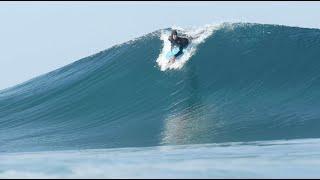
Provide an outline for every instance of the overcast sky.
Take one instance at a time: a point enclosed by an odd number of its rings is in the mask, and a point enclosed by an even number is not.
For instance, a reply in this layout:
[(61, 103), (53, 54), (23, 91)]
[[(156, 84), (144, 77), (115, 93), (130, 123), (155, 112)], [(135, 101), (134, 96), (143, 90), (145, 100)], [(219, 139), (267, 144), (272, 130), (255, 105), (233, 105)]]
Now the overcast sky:
[(268, 2), (238, 2), (233, 2), (0, 2), (0, 90), (9, 87), (68, 64), (86, 56), (91, 55), (115, 45), (156, 30), (173, 26), (187, 27), (226, 22), (249, 22), (278, 24), (303, 27), (320, 28), (320, 2), (278, 2), (274, 1)]

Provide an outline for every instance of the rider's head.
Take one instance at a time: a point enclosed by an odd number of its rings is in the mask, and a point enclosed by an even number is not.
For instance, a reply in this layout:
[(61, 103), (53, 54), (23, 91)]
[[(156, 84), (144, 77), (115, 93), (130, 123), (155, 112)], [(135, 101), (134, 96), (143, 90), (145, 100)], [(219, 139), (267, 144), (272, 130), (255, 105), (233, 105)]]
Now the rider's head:
[(176, 30), (172, 30), (172, 33), (171, 34), (173, 39), (175, 40), (177, 37), (177, 31)]

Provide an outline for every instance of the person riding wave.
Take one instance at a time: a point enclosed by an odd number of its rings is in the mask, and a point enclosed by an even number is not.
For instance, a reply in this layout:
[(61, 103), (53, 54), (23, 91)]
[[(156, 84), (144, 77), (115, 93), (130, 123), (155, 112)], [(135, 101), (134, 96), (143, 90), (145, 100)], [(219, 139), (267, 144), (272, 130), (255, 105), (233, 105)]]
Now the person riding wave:
[(183, 49), (187, 47), (189, 44), (189, 39), (181, 37), (178, 37), (176, 29), (175, 31), (174, 29), (168, 39), (171, 43), (171, 51), (175, 45), (176, 46), (179, 47), (179, 52), (175, 55), (174, 56), (172, 60), (171, 58), (172, 63), (174, 63), (176, 58), (182, 54), (183, 54)]

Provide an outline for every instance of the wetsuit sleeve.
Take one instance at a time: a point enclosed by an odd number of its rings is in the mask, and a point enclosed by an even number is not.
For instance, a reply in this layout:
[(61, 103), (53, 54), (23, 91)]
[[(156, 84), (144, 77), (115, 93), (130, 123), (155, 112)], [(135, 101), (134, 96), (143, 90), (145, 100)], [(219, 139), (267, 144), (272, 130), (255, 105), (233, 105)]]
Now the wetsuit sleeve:
[(171, 50), (172, 50), (174, 45), (173, 41), (172, 36), (169, 36), (168, 40), (170, 41), (171, 45)]

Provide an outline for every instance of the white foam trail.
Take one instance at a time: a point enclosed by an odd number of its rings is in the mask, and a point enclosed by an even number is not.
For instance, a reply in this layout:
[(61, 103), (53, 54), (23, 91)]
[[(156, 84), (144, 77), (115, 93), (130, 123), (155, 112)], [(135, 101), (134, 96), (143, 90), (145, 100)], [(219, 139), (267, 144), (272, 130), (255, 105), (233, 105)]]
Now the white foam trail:
[(169, 51), (171, 46), (169, 41), (168, 38), (171, 33), (171, 31), (166, 30), (162, 30), (160, 39), (163, 41), (163, 48), (156, 62), (157, 62), (162, 72), (168, 69), (181, 69), (184, 65), (195, 53), (198, 45), (205, 41), (205, 39), (212, 35), (213, 31), (219, 27), (216, 25), (206, 25), (202, 27), (185, 29), (178, 27), (174, 27), (171, 29), (175, 29), (178, 31), (178, 35), (182, 34), (182, 36), (186, 36), (192, 38), (190, 45), (186, 48), (187, 51), (172, 64), (169, 64), (169, 62), (166, 58), (167, 51), (168, 53)]

